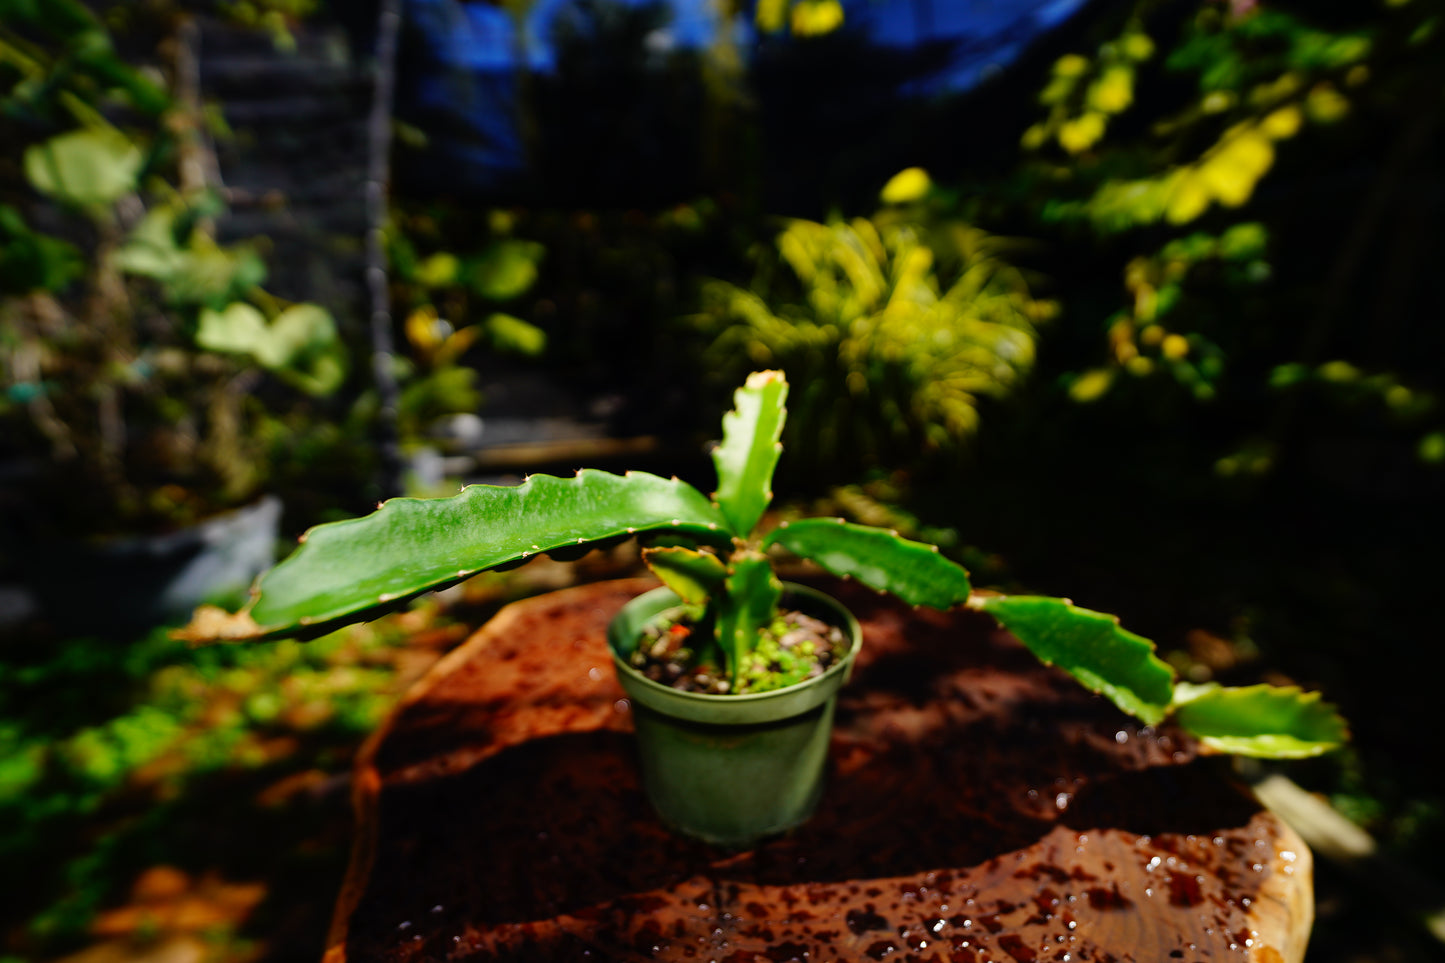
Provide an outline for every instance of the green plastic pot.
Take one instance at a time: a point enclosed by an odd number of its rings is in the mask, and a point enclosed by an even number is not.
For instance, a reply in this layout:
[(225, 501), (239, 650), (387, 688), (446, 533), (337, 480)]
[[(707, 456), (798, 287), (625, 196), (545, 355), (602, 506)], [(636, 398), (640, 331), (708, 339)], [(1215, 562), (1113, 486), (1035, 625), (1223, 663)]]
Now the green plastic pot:
[(658, 815), (675, 830), (708, 842), (738, 849), (801, 824), (810, 817), (820, 798), (837, 692), (848, 677), (862, 641), (858, 621), (842, 606), (822, 592), (785, 582), (783, 605), (842, 628), (852, 642), (846, 656), (817, 678), (763, 694), (717, 695), (683, 692), (647, 679), (627, 662), (646, 625), (680, 603), (679, 597), (666, 587), (650, 591), (629, 602), (610, 623), (608, 636), (619, 681), (631, 702), (644, 787)]

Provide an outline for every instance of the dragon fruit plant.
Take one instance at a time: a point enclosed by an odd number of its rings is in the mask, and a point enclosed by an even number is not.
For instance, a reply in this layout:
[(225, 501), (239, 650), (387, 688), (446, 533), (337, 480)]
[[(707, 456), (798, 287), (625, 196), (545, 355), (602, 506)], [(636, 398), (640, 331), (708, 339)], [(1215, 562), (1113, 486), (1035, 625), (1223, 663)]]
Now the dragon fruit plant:
[(366, 517), (320, 525), (305, 533), (296, 552), (258, 579), (247, 605), (235, 614), (204, 606), (177, 636), (197, 643), (316, 637), (348, 623), (375, 617), (426, 591), (442, 588), (487, 570), (514, 567), (541, 553), (569, 559), (605, 543), (640, 535), (665, 544), (643, 549), (645, 563), (685, 602), (701, 613), (696, 625), (711, 628), (711, 639), (697, 648), (719, 660), (736, 693), (743, 668), (763, 629), (775, 623), (782, 593), (770, 555), (781, 550), (914, 605), (946, 609), (960, 604), (991, 616), (1043, 661), (1057, 666), (1148, 725), (1172, 717), (1213, 750), (1266, 757), (1304, 757), (1334, 749), (1347, 738), (1345, 723), (1316, 693), (1264, 685), (1235, 688), (1177, 682), (1170, 666), (1155, 654), (1153, 642), (1122, 629), (1116, 617), (1080, 608), (1063, 598), (973, 593), (967, 572), (933, 547), (890, 531), (829, 518), (800, 519), (760, 532), (778, 458), (788, 385), (781, 371), (752, 373), (723, 422), (723, 442), (712, 452), (719, 485), (711, 497), (682, 481), (640, 472), (579, 471), (572, 479), (536, 474), (517, 486), (468, 486), (455, 496), (434, 499), (394, 498)]

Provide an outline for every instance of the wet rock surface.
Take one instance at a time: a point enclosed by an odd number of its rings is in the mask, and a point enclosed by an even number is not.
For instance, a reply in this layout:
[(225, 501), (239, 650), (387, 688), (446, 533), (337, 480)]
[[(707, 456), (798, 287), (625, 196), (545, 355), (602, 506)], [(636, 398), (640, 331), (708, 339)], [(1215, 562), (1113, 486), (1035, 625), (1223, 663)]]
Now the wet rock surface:
[(915, 611), (850, 584), (823, 583), (858, 615), (866, 638), (852, 681), (842, 690), (825, 799), (811, 823), (741, 854), (675, 836), (658, 823), (643, 795), (632, 755), (630, 708), (614, 679), (604, 637), (611, 614), (652, 583), (632, 580), (584, 586), (515, 604), (423, 679), (364, 751), (358, 767), (358, 846), (338, 908), (327, 961), (517, 960), (914, 961), (1296, 961), (1303, 951), (1311, 914), (1309, 853), (1298, 839), (1176, 731), (1145, 729), (1029, 654), (975, 613)]

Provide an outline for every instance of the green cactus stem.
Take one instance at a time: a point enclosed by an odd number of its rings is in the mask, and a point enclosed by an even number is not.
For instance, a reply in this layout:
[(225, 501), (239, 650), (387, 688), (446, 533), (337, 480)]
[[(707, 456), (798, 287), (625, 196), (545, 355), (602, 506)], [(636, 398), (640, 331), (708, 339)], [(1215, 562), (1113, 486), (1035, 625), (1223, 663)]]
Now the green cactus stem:
[(1347, 737), (1344, 722), (1315, 695), (1291, 688), (1222, 689), (1179, 684), (1150, 641), (1123, 629), (1116, 618), (1056, 598), (973, 594), (967, 572), (928, 544), (903, 539), (896, 532), (825, 518), (797, 520), (764, 533), (757, 529), (770, 502), (789, 385), (780, 371), (751, 374), (723, 421), (723, 441), (712, 454), (719, 482), (711, 499), (683, 481), (634, 472), (622, 476), (587, 469), (568, 479), (537, 475), (516, 487), (472, 486), (447, 499), (393, 498), (365, 517), (310, 529), (296, 552), (256, 582), (249, 604), (236, 614), (204, 607), (178, 636), (195, 642), (238, 641), (314, 635), (384, 612), (419, 594), (491, 569), (510, 567), (544, 552), (565, 556), (620, 537), (666, 532), (670, 546), (644, 549), (643, 561), (699, 615), (695, 629), (712, 634), (695, 648), (724, 663), (734, 692), (740, 691), (740, 675), (764, 628), (777, 621), (781, 589), (767, 553), (782, 550), (914, 605), (945, 609), (962, 604), (988, 614), (1038, 656), (1150, 725), (1171, 717), (1198, 735), (1208, 750), (1281, 757), (1310, 755), (1336, 747)]

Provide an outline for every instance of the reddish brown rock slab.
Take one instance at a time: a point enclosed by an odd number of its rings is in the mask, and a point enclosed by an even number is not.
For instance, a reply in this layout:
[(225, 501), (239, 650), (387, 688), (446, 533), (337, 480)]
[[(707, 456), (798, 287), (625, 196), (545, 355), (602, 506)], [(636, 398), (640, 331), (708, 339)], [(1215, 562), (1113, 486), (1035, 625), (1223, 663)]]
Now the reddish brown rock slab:
[(1285, 963), (1301, 960), (1312, 917), (1310, 854), (1301, 841), (1177, 731), (1146, 729), (1035, 659), (982, 615), (911, 610), (849, 583), (823, 583), (860, 617), (866, 644), (840, 702), (827, 792), (816, 816), (801, 829), (739, 854), (676, 836), (658, 823), (641, 792), (632, 752), (630, 709), (614, 678), (604, 635), (619, 606), (654, 583), (629, 579), (569, 589), (509, 606), (419, 682), (363, 750), (356, 769), (357, 843), (331, 932), (328, 961), (523, 960), (903, 961), (1154, 963), (1231, 960)]

